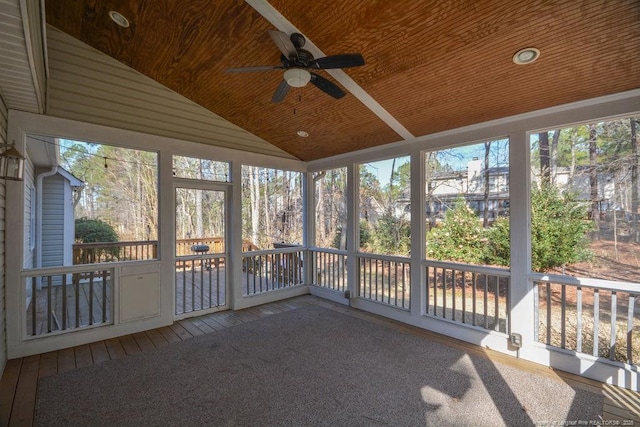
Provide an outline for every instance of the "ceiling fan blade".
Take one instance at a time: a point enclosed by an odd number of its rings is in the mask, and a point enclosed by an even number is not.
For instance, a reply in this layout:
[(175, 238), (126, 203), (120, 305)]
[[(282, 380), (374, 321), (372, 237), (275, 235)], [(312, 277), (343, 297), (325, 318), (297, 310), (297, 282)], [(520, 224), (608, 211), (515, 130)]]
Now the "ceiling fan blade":
[(287, 59), (297, 59), (298, 55), (297, 51), (293, 43), (287, 34), (283, 32), (274, 30), (270, 30), (269, 33), (274, 42), (282, 53)]
[(251, 67), (246, 67), (230, 68), (226, 69), (225, 72), (230, 73), (252, 72), (255, 71), (265, 71), (278, 69), (282, 69), (285, 67), (281, 66), (249, 66)]
[(329, 95), (337, 99), (342, 98), (346, 93), (340, 88), (336, 85), (330, 81), (316, 74), (311, 73), (311, 78), (310, 82), (318, 88)]
[(310, 68), (327, 69), (345, 68), (356, 67), (364, 65), (365, 63), (363, 56), (360, 54), (339, 54), (316, 59), (310, 64)]
[(285, 97), (289, 91), (290, 87), (286, 81), (284, 79), (277, 88), (272, 98), (272, 103), (278, 103), (282, 101)]

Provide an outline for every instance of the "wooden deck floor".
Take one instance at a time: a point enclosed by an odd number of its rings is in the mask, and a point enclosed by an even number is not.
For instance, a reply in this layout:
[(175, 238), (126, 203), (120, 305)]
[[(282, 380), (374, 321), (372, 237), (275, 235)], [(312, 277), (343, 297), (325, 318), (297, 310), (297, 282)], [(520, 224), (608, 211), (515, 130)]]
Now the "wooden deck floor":
[(142, 352), (153, 351), (157, 348), (243, 323), (260, 319), (274, 314), (296, 309), (310, 304), (320, 306), (409, 333), (456, 348), (468, 353), (488, 358), (494, 361), (598, 393), (604, 396), (603, 419), (616, 421), (612, 425), (640, 425), (640, 394), (567, 373), (548, 368), (440, 335), (308, 295), (237, 311), (225, 311), (182, 320), (169, 326), (112, 339), (8, 361), (0, 382), (0, 426), (20, 426), (33, 424), (38, 379)]

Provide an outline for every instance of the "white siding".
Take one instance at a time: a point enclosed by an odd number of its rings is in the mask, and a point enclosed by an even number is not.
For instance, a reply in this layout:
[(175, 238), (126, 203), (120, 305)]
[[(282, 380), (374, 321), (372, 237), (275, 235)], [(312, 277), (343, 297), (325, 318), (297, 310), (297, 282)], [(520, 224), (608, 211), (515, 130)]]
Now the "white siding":
[[(43, 51), (38, 20), (40, 7), (38, 0), (28, 0), (25, 4), (31, 15), (27, 21), (28, 26), (36, 25), (35, 30), (26, 29), (30, 36), (29, 42), (25, 38), (25, 30), (22, 18), (23, 11), (21, 9), (19, 0), (0, 0), (0, 86), (4, 100), (4, 108), (8, 108), (36, 113), (41, 112), (41, 103), (44, 98), (43, 94), (36, 88), (43, 88), (44, 68)], [(32, 78), (35, 73), (36, 79)]]
[(64, 204), (65, 200), (64, 187), (64, 178), (58, 174), (43, 179), (42, 188), (42, 218), (41, 267), (63, 266), (64, 242)]
[[(5, 180), (0, 180), (0, 371), (3, 371), (6, 363), (6, 338), (5, 327), (6, 323), (5, 306), (5, 216)], [(0, 143), (4, 144), (7, 140), (7, 109), (3, 99), (0, 95)]]
[(231, 123), (136, 71), (51, 26), (47, 26), (47, 41), (50, 77), (47, 114), (54, 116), (188, 141), (287, 158), (294, 158), (287, 153)]

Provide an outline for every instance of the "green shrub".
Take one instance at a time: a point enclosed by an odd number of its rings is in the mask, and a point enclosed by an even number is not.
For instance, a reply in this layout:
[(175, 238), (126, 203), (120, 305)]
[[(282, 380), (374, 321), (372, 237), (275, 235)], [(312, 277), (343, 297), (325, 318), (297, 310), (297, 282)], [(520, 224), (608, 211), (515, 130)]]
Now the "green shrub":
[(385, 213), (379, 217), (373, 232), (373, 248), (376, 253), (400, 255), (407, 255), (410, 250), (410, 223), (389, 213)]
[[(547, 185), (532, 191), (531, 226), (532, 269), (539, 272), (581, 261), (588, 260), (591, 256), (588, 233), (593, 229), (593, 223), (587, 219), (588, 207), (586, 203), (578, 201), (575, 194), (567, 193), (561, 193), (559, 189), (553, 186)], [(485, 257), (488, 264), (509, 266), (510, 252), (509, 220), (505, 218), (499, 218), (487, 231), (487, 241)]]
[(463, 197), (459, 197), (456, 201), (454, 207), (446, 211), (444, 221), (430, 230), (427, 235), (427, 257), (438, 260), (455, 261), (478, 264), (484, 262), (486, 241), (485, 232), (477, 216), (469, 207)]
[(541, 272), (564, 265), (589, 259), (591, 255), (588, 234), (593, 228), (592, 221), (587, 220), (588, 208), (587, 204), (578, 200), (575, 194), (566, 192), (562, 194), (559, 189), (549, 184), (532, 190), (531, 236), (532, 252), (532, 270)]
[(118, 242), (118, 235), (112, 226), (101, 220), (97, 219), (80, 218), (75, 220), (75, 240), (80, 243), (114, 242)]

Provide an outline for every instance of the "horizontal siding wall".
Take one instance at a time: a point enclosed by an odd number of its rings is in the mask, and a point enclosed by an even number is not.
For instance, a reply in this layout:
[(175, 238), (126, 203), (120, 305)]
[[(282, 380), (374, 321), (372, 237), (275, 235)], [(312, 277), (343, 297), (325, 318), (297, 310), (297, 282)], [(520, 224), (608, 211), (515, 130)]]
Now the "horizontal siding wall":
[[(5, 180), (0, 180), (0, 371), (3, 371), (6, 363), (6, 323), (5, 300), (5, 232), (6, 227), (5, 220)], [(1, 96), (0, 97), (0, 144), (7, 143), (7, 131), (8, 115), (7, 108)]]
[(52, 176), (44, 178), (42, 186), (42, 227), (41, 266), (46, 267), (59, 266), (63, 265), (64, 241), (64, 179), (57, 174)]
[(37, 113), (39, 112), (38, 95), (35, 88), (29, 61), (29, 48), (25, 40), (21, 9), (19, 0), (0, 0), (0, 64), (0, 88), (2, 88), (3, 108), (8, 108)]
[(47, 37), (50, 75), (48, 109), (47, 114), (54, 116), (189, 141), (285, 158), (293, 158), (291, 155), (238, 127), (134, 70), (51, 26), (47, 26)]

